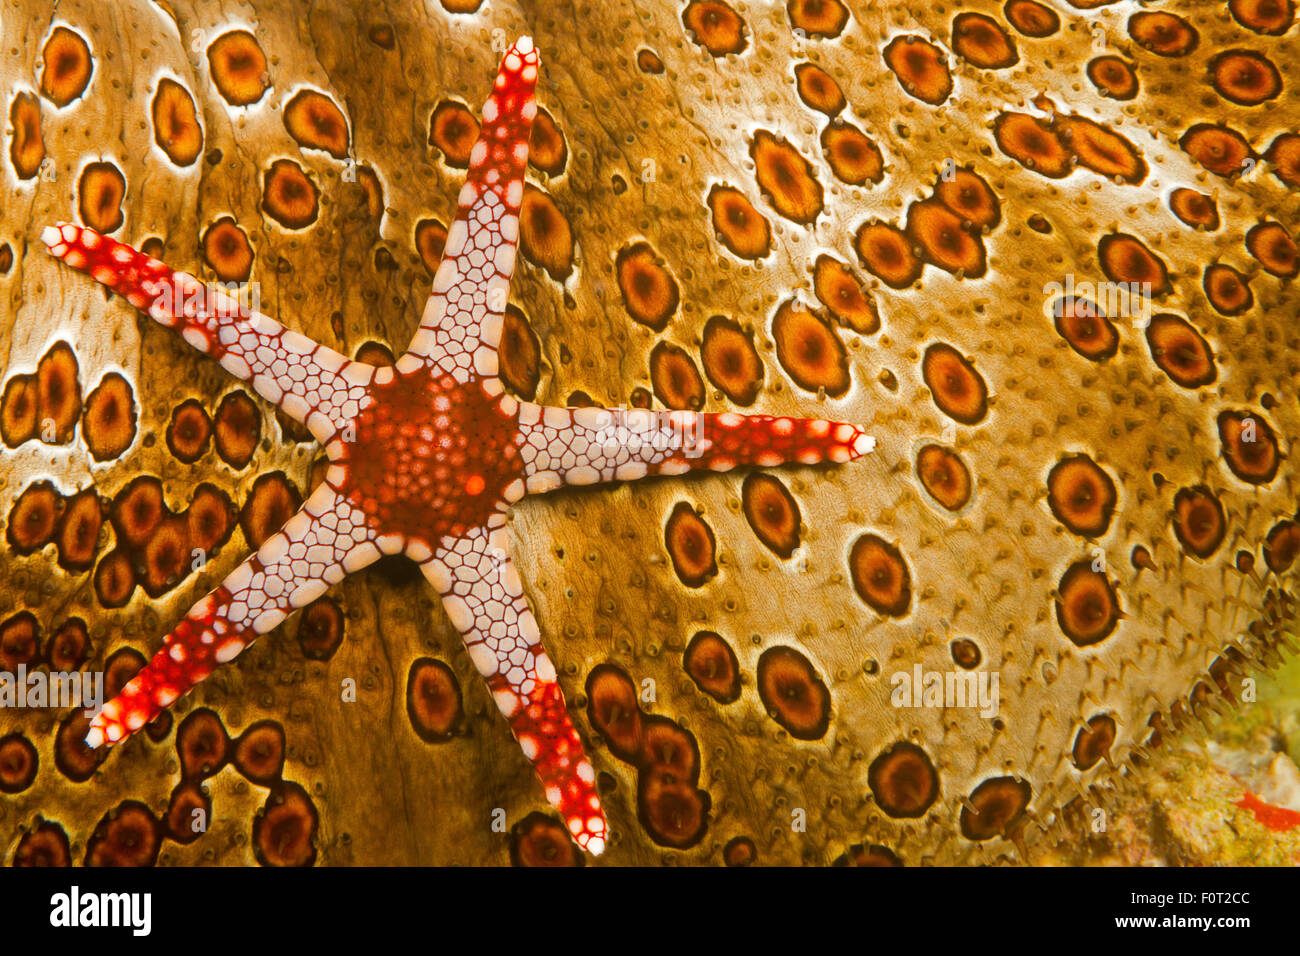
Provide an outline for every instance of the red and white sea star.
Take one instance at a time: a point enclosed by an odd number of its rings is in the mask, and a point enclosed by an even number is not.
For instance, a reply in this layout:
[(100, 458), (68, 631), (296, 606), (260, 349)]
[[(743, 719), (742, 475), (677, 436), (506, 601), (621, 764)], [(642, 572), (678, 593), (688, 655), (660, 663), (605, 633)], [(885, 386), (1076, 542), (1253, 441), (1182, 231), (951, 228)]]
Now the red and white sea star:
[(521, 497), (562, 487), (739, 466), (852, 461), (874, 448), (874, 440), (851, 424), (773, 416), (544, 407), (508, 396), (498, 376), (498, 343), (514, 264), (539, 61), (530, 37), (522, 37), (507, 51), (482, 114), (481, 130), (423, 318), (408, 350), (392, 369), (355, 362), (240, 304), (236, 299), (115, 240), (73, 223), (47, 228), (41, 237), (54, 255), (124, 296), (307, 427), (324, 446), (331, 462), (322, 484), (284, 526), (187, 613), (149, 663), (93, 720), (86, 741), (92, 748), (122, 741), (270, 629), (346, 576), (385, 555), (405, 553), (422, 567), (539, 778), (580, 847), (599, 855), (609, 835), (595, 787), (595, 772), (571, 720), (510, 555), (505, 513)]

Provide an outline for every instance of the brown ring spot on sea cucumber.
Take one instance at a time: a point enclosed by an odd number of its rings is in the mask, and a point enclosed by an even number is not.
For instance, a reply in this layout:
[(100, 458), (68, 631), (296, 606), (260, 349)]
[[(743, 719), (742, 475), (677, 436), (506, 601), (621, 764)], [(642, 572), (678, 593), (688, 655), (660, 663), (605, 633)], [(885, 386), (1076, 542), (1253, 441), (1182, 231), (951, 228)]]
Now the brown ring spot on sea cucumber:
[(683, 666), (699, 689), (721, 704), (729, 704), (739, 699), (741, 688), (739, 661), (729, 643), (714, 631), (700, 631), (693, 636), (683, 655)]
[(1247, 310), (1253, 305), (1253, 295), (1248, 284), (1248, 278), (1229, 266), (1221, 264), (1212, 264), (1206, 268), (1203, 277), (1203, 287), (1210, 304), (1222, 315), (1238, 315)]
[(1128, 234), (1114, 233), (1102, 237), (1098, 245), (1098, 257), (1103, 272), (1112, 282), (1135, 283), (1144, 288), (1149, 283), (1150, 291), (1143, 290), (1142, 294), (1157, 297), (1170, 292), (1170, 287), (1166, 264), (1137, 238)]
[(812, 224), (823, 209), (823, 191), (808, 162), (790, 143), (765, 130), (758, 130), (752, 141), (749, 152), (755, 164), (755, 174), (759, 187), (778, 214), (796, 223)]
[(99, 232), (107, 234), (116, 231), (124, 223), (124, 215), (121, 207), (125, 194), (126, 182), (122, 173), (113, 163), (96, 161), (86, 165), (81, 174), (78, 186), (78, 207), (81, 221)]
[(706, 324), (702, 335), (701, 358), (705, 374), (712, 384), (724, 392), (734, 403), (744, 406), (752, 404), (758, 394), (764, 379), (764, 366), (753, 344), (752, 333), (746, 332), (734, 320), (721, 316), (712, 316)]
[(1274, 432), (1270, 424), (1254, 412), (1225, 410), (1218, 415), (1217, 423), (1224, 459), (1235, 476), (1250, 484), (1268, 484), (1276, 475), (1281, 457)]
[(921, 275), (923, 264), (913, 250), (911, 242), (903, 232), (891, 224), (882, 222), (869, 222), (860, 227), (855, 237), (855, 248), (864, 267), (891, 287), (901, 289), (913, 284)]
[(40, 103), (35, 95), (25, 92), (18, 92), (12, 101), (9, 116), (12, 135), (10, 146), (10, 159), (18, 179), (33, 179), (40, 170), (46, 156), (41, 127)]
[(1144, 570), (1152, 571), (1156, 570), (1156, 565), (1150, 551), (1144, 546), (1139, 544), (1134, 546), (1130, 554), (1130, 562), (1135, 570), (1139, 571)]
[(1062, 576), (1055, 601), (1058, 624), (1066, 637), (1079, 647), (1085, 647), (1100, 642), (1113, 632), (1121, 615), (1119, 601), (1112, 585), (1102, 572), (1092, 570), (1091, 560), (1080, 560), (1071, 565)]
[(814, 291), (818, 298), (838, 324), (845, 326), (860, 334), (869, 335), (879, 331), (880, 321), (875, 303), (846, 265), (829, 255), (823, 254), (817, 258), (814, 268)]
[(750, 837), (744, 836), (737, 836), (728, 841), (723, 850), (723, 857), (724, 865), (731, 867), (749, 867), (757, 861), (758, 854), (756, 845)]
[(637, 51), (636, 60), (638, 68), (645, 72), (650, 74), (659, 75), (663, 73), (665, 69), (664, 63), (657, 53), (647, 48), (643, 48)]
[(79, 617), (70, 617), (60, 625), (48, 641), (45, 651), (45, 656), (51, 671), (69, 673), (79, 670), (89, 658), (91, 649), (88, 631), (85, 621)]
[(369, 340), (361, 345), (354, 355), (354, 360), (360, 363), (368, 364), (377, 367), (393, 367), (396, 363), (396, 359), (388, 345), (374, 340)]
[(235, 509), (233, 503), (224, 491), (205, 481), (198, 486), (184, 515), (192, 548), (200, 550), (205, 554), (211, 554), (225, 542), (233, 531), (235, 520)]
[(974, 229), (993, 229), (1001, 222), (1001, 211), (998, 199), (986, 180), (969, 168), (960, 168), (941, 176), (935, 187), (935, 198)]
[(50, 481), (40, 481), (28, 486), (19, 496), (10, 511), (6, 529), (6, 539), (10, 547), (19, 555), (28, 555), (36, 552), (52, 541), (64, 506), (62, 497)]
[(1032, 791), (1028, 782), (1008, 776), (987, 779), (977, 786), (961, 808), (959, 825), (963, 836), (972, 841), (983, 841), (998, 836), (1010, 836), (1016, 829), (1030, 800)]
[(131, 555), (125, 548), (117, 547), (103, 558), (96, 567), (93, 577), (93, 586), (97, 599), (102, 607), (111, 609), (123, 607), (129, 600), (137, 583), (135, 577)]
[(580, 867), (585, 865), (585, 858), (563, 825), (550, 816), (539, 811), (533, 811), (511, 828), (510, 857), (512, 865), (518, 867)]
[[(36, 377), (37, 412), (43, 441), (52, 444), (66, 444), (72, 439), (76, 423), (82, 412), (82, 405), (78, 362), (70, 346), (65, 341), (57, 341), (38, 362)], [(53, 440), (48, 440), (45, 434), (49, 424), (53, 424)]]
[(95, 488), (91, 486), (66, 499), (57, 536), (58, 564), (65, 570), (76, 572), (88, 570), (93, 565), (103, 518), (103, 507)]
[(779, 479), (767, 473), (755, 471), (747, 475), (742, 485), (742, 509), (753, 531), (766, 547), (783, 559), (789, 558), (800, 545), (801, 512), (798, 503)]
[(223, 216), (211, 224), (204, 230), (201, 241), (204, 261), (222, 282), (245, 282), (250, 276), (254, 255), (246, 233), (231, 216)]
[(212, 79), (219, 92), (227, 102), (234, 106), (248, 106), (260, 100), (270, 84), (266, 57), (253, 35), (245, 30), (234, 30), (221, 35), (209, 47), (207, 53)]
[(1282, 133), (1275, 138), (1265, 152), (1265, 158), (1271, 165), (1274, 175), (1284, 184), (1293, 189), (1300, 189), (1300, 135), (1292, 133)]
[(707, 200), (712, 216), (714, 229), (723, 245), (731, 252), (739, 257), (752, 260), (763, 258), (771, 251), (772, 243), (770, 226), (766, 218), (756, 211), (747, 198), (738, 190), (729, 186), (715, 184), (710, 190)]
[(0, 624), (0, 670), (12, 675), (20, 665), (33, 666), (41, 659), (40, 628), (35, 616), (29, 611), (23, 610), (11, 615)]
[(526, 184), (520, 214), (520, 248), (528, 260), (544, 268), (553, 280), (561, 281), (571, 273), (574, 253), (573, 237), (568, 220), (558, 208), (551, 196), (530, 184)]
[(1013, 27), (1021, 33), (1032, 38), (1042, 38), (1053, 35), (1060, 29), (1060, 17), (1055, 11), (1036, 0), (1009, 0), (1005, 3), (1003, 12)]
[(905, 866), (900, 858), (891, 850), (883, 845), (873, 844), (853, 844), (842, 854), (833, 861), (832, 865), (838, 867), (878, 867), (887, 868)]
[(214, 439), (217, 453), (222, 460), (236, 470), (241, 470), (249, 464), (261, 438), (262, 416), (257, 406), (244, 390), (235, 390), (225, 395), (218, 406), (214, 420)]
[(1276, 98), (1282, 91), (1282, 80), (1276, 66), (1264, 55), (1248, 49), (1234, 49), (1220, 52), (1210, 60), (1208, 67), (1210, 82), (1219, 95), (1235, 104), (1245, 106), (1256, 106)]
[(385, 209), (385, 204), (382, 184), (374, 170), (367, 165), (357, 166), (357, 180), (365, 193), (367, 212), (372, 219), (379, 219)]
[(62, 826), (57, 823), (39, 818), (36, 826), (24, 834), (17, 845), (12, 865), (16, 867), (67, 867), (71, 865), (71, 854), (69, 840)]
[(1074, 153), (1077, 164), (1106, 177), (1133, 185), (1141, 183), (1148, 173), (1148, 166), (1135, 146), (1126, 138), (1098, 123), (1080, 116), (1059, 117), (1058, 126), (1060, 138)]
[(895, 617), (904, 616), (910, 605), (912, 592), (909, 569), (899, 549), (872, 533), (861, 535), (854, 543), (849, 558), (851, 577), (855, 591), (862, 600), (880, 614)]
[(527, 318), (521, 310), (512, 304), (507, 304), (502, 321), (502, 329), (498, 345), (499, 375), (509, 390), (518, 397), (530, 401), (535, 397), (540, 377), (541, 350), (540, 343)]
[(1060, 459), (1047, 477), (1048, 504), (1052, 514), (1074, 534), (1094, 538), (1105, 534), (1115, 510), (1117, 495), (1115, 484), (1108, 474), (1087, 455), (1078, 454)]
[(1199, 34), (1185, 18), (1165, 12), (1147, 12), (1143, 11), (1130, 16), (1127, 26), (1129, 35), (1140, 46), (1152, 53), (1165, 57), (1182, 57), (1192, 52), (1198, 46)]
[(12, 247), (8, 242), (0, 243), (0, 276), (7, 275), (12, 268), (14, 261), (14, 255)]
[(391, 50), (395, 48), (395, 31), (390, 23), (377, 23), (370, 26), (367, 31), (368, 40), (386, 50)]
[(1073, 154), (1056, 133), (1043, 120), (1028, 114), (1009, 112), (1002, 112), (995, 118), (993, 130), (995, 139), (1001, 151), (1027, 168), (1049, 178), (1062, 178), (1069, 175), (1073, 169)]
[(192, 572), (191, 544), (188, 523), (179, 515), (165, 516), (143, 547), (140, 584), (149, 596), (157, 598), (176, 585)]
[(442, 661), (426, 657), (414, 661), (409, 671), (406, 692), (406, 707), (408, 718), (416, 734), (426, 743), (444, 742), (453, 738), (459, 730), (464, 720), (462, 692), (454, 672)]
[(308, 605), (300, 617), (297, 630), (297, 639), (304, 655), (308, 660), (328, 661), (342, 644), (345, 627), (345, 616), (337, 601), (329, 597), (322, 597)]
[(36, 376), (31, 373), (12, 376), (6, 384), (0, 403), (0, 433), (6, 446), (15, 447), (36, 436), (39, 417)]
[(319, 822), (318, 813), (309, 795), (299, 784), (280, 780), (272, 789), (264, 806), (255, 815), (253, 827), (253, 846), (255, 858), (262, 866), (310, 866), (316, 861), (315, 841)]
[(830, 692), (810, 661), (800, 652), (788, 646), (773, 646), (764, 651), (757, 664), (757, 684), (760, 697), (769, 715), (794, 738), (801, 740), (816, 740), (824, 737), (829, 726), (831, 706)]
[(301, 147), (322, 150), (337, 159), (344, 160), (348, 158), (350, 142), (347, 121), (337, 103), (329, 96), (315, 90), (304, 89), (296, 93), (284, 108), (283, 121), (290, 135)]
[(293, 160), (277, 159), (264, 174), (261, 208), (269, 217), (287, 229), (295, 230), (307, 228), (317, 220), (319, 213), (319, 190), (307, 173)]
[(677, 310), (680, 300), (679, 286), (654, 249), (645, 241), (639, 241), (620, 250), (616, 257), (615, 271), (625, 309), (635, 321), (657, 331), (662, 331)]
[(528, 160), (531, 165), (550, 176), (557, 176), (563, 173), (568, 157), (568, 147), (563, 135), (551, 114), (545, 108), (538, 108), (531, 133)]
[(922, 748), (908, 741), (899, 741), (888, 747), (874, 758), (868, 769), (868, 784), (877, 805), (889, 816), (895, 818), (920, 818), (933, 805), (939, 794), (939, 777), (931, 758)]
[(916, 473), (927, 493), (942, 507), (953, 512), (960, 510), (969, 501), (972, 491), (972, 480), (968, 468), (956, 452), (936, 444), (927, 444), (916, 454)]
[(137, 431), (136, 406), (130, 384), (120, 373), (112, 372), (106, 374), (87, 397), (82, 422), (82, 433), (93, 460), (106, 461), (119, 457), (133, 442)]
[(977, 644), (969, 638), (960, 638), (951, 642), (950, 651), (953, 661), (963, 669), (970, 670), (977, 668), (982, 660), (982, 654)]
[(988, 411), (988, 393), (984, 380), (970, 361), (951, 346), (944, 343), (937, 343), (929, 346), (923, 356), (921, 368), (923, 379), (930, 390), (936, 406), (945, 414), (962, 424), (973, 425), (983, 420)]
[(133, 479), (117, 493), (110, 508), (110, 519), (120, 542), (137, 549), (143, 547), (167, 512), (161, 484), (155, 476), (142, 475)]
[(1246, 235), (1246, 249), (1261, 265), (1270, 274), (1286, 279), (1293, 278), (1300, 272), (1300, 251), (1286, 229), (1278, 222), (1265, 222), (1252, 227)]
[(165, 440), (170, 453), (182, 463), (191, 464), (207, 452), (212, 435), (212, 423), (204, 406), (195, 398), (189, 398), (174, 407), (165, 434)]
[(878, 183), (884, 178), (884, 160), (878, 145), (860, 130), (850, 124), (838, 120), (827, 125), (821, 133), (820, 140), (827, 162), (836, 178), (849, 185), (861, 186), (868, 182)]
[(1208, 558), (1221, 545), (1227, 530), (1227, 523), (1223, 508), (1216, 496), (1205, 485), (1191, 488), (1181, 488), (1174, 497), (1173, 522), (1175, 534), (1184, 551), (1200, 559)]
[(462, 169), (468, 168), (471, 150), (479, 135), (480, 125), (473, 113), (462, 103), (444, 99), (437, 104), (431, 117), (428, 138), (428, 143), (441, 151), (447, 164), (453, 168)]
[(985, 251), (981, 241), (964, 227), (962, 218), (941, 203), (934, 200), (923, 200), (912, 204), (907, 211), (906, 234), (922, 251), (926, 261), (948, 272), (974, 278), (983, 275), (986, 269)]
[(216, 774), (227, 762), (230, 749), (230, 741), (226, 730), (216, 712), (204, 707), (193, 710), (182, 720), (177, 732), (176, 746), (181, 768), (182, 780), (200, 780)]
[(704, 384), (690, 356), (681, 347), (665, 342), (658, 342), (652, 350), (649, 361), (651, 381), (655, 396), (669, 409), (680, 410), (698, 410), (703, 406), (705, 398)]
[(1233, 18), (1244, 27), (1260, 34), (1278, 36), (1285, 34), (1295, 19), (1295, 6), (1293, 0), (1229, 0), (1228, 6)]
[(805, 36), (816, 38), (837, 38), (843, 30), (848, 20), (848, 10), (841, 0), (787, 0), (787, 12), (794, 29), (802, 31)]
[(1086, 69), (1087, 77), (1103, 95), (1119, 101), (1126, 101), (1134, 99), (1139, 91), (1140, 85), (1136, 72), (1131, 65), (1116, 55), (1103, 55), (1090, 60)]
[(260, 475), (255, 481), (240, 513), (239, 523), (250, 548), (256, 549), (295, 513), (301, 504), (301, 497), (295, 485), (280, 470)]
[(587, 714), (592, 726), (605, 742), (611, 753), (617, 758), (626, 762), (635, 762), (642, 751), (642, 716), (639, 708), (637, 689), (629, 676), (619, 667), (609, 664), (599, 664), (589, 674), (584, 688), (588, 699)]
[(952, 78), (943, 51), (931, 43), (918, 36), (904, 35), (895, 37), (886, 47), (883, 54), (886, 64), (895, 75), (905, 93), (935, 107), (944, 102), (952, 92)]
[(212, 803), (209, 795), (205, 793), (199, 782), (182, 780), (172, 791), (163, 821), (164, 830), (168, 838), (182, 845), (188, 845), (203, 835), (212, 818)]
[(431, 276), (435, 274), (441, 261), (447, 235), (447, 227), (437, 219), (421, 219), (417, 225), (415, 231), (415, 245), (422, 262)]
[(1190, 127), (1179, 140), (1179, 146), (1193, 159), (1210, 172), (1227, 177), (1235, 176), (1246, 171), (1248, 160), (1256, 160), (1258, 156), (1252, 147), (1240, 133), (1226, 126), (1199, 122)]
[(707, 50), (712, 56), (717, 57), (741, 53), (747, 46), (746, 23), (733, 8), (720, 0), (693, 0), (682, 12), (681, 19), (692, 41)]
[(87, 843), (84, 866), (125, 867), (153, 866), (156, 861), (162, 838), (162, 827), (146, 805), (137, 800), (125, 800), (102, 818)]
[(711, 528), (687, 502), (678, 502), (673, 508), (665, 528), (665, 545), (678, 578), (688, 587), (699, 588), (717, 574), (716, 553), (716, 539)]
[(104, 667), (104, 692), (106, 700), (115, 697), (146, 664), (144, 656), (134, 648), (128, 646), (119, 648), (106, 661)]
[(1280, 574), (1290, 569), (1300, 554), (1300, 524), (1290, 520), (1281, 520), (1268, 533), (1263, 546), (1263, 553), (1266, 565), (1274, 574)]
[(1212, 383), (1218, 375), (1212, 348), (1194, 327), (1182, 317), (1162, 312), (1153, 317), (1146, 330), (1146, 338), (1153, 360), (1177, 384), (1185, 388), (1198, 388)]
[(50, 35), (42, 51), (42, 69), (40, 81), (41, 92), (57, 106), (63, 107), (82, 95), (91, 79), (93, 68), (93, 60), (87, 41), (76, 32), (64, 26), (58, 26)]
[(160, 149), (178, 166), (185, 167), (194, 163), (202, 151), (203, 131), (197, 116), (194, 100), (188, 90), (171, 78), (164, 77), (160, 80), (151, 105), (151, 115), (154, 128), (154, 140)]
[(639, 821), (655, 843), (677, 849), (687, 849), (699, 843), (707, 829), (711, 799), (708, 794), (686, 781), (678, 780), (667, 774), (649, 772), (639, 774), (637, 801)]
[(699, 748), (694, 736), (670, 719), (659, 715), (646, 715), (642, 725), (642, 749), (635, 762), (642, 774), (652, 774), (696, 784), (700, 773), (700, 757)]
[(795, 66), (796, 90), (800, 98), (808, 107), (833, 117), (842, 111), (846, 105), (846, 100), (840, 86), (830, 74), (812, 63), (804, 62)]
[(839, 397), (847, 392), (851, 384), (846, 350), (830, 324), (796, 300), (792, 299), (782, 303), (772, 321), (772, 336), (775, 341), (778, 360), (785, 371), (799, 387), (814, 393), (823, 389), (830, 397)]
[(1014, 41), (997, 21), (983, 14), (966, 12), (957, 15), (952, 22), (952, 45), (954, 51), (976, 67), (987, 69), (1000, 69), (1012, 66), (1020, 60)]
[(1181, 221), (1194, 228), (1201, 228), (1211, 231), (1217, 230), (1220, 222), (1216, 203), (1211, 197), (1188, 188), (1177, 188), (1170, 193), (1169, 200), (1170, 209)]
[(449, 12), (457, 14), (469, 14), (477, 12), (482, 4), (483, 0), (440, 0), (443, 8)]
[(90, 779), (98, 767), (109, 755), (110, 748), (102, 747), (93, 750), (86, 745), (85, 737), (90, 728), (91, 718), (86, 716), (80, 709), (73, 709), (61, 722), (55, 737), (54, 750), (55, 765), (61, 774), (74, 783), (81, 783)]

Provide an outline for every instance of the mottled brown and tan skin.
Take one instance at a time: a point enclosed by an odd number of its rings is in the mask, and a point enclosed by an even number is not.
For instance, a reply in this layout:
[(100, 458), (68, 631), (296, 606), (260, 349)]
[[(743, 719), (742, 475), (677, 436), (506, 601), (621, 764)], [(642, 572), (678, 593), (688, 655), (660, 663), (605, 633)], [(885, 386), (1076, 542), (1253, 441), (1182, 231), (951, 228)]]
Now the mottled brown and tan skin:
[[(835, 3), (648, 3), (500, 3), (452, 14), (435, 3), (229, 4), (29, 2), (8, 10), (0, 85), (15, 133), (4, 142), (0, 348), (5, 382), (33, 371), (58, 338), (73, 345), (82, 395), (117, 369), (132, 383), (139, 435), (117, 459), (93, 461), (82, 429), (4, 448), (0, 513), (7, 529), (22, 491), (48, 477), (65, 498), (93, 484), (105, 505), (95, 566), (117, 545), (109, 504), (135, 476), (157, 475), (176, 514), (207, 480), (243, 507), (258, 475), (280, 471), (305, 494), (319, 450), (266, 413), (250, 464), (226, 464), (215, 448), (183, 464), (162, 437), (174, 407), (193, 397), (212, 413), (231, 387), (221, 372), (126, 306), (61, 272), (34, 240), (45, 223), (78, 217), (138, 246), (156, 236), (168, 261), (212, 278), (247, 267), (237, 229), (202, 239), (225, 216), (243, 230), (266, 311), (341, 352), (409, 339), (430, 284), (429, 253), (464, 181), (454, 109), (431, 144), (430, 119), (441, 103), (476, 103), (508, 39), (530, 32), (547, 63), (539, 96), (552, 138), (531, 173), (513, 301), (526, 321), (505, 336), (502, 364), (549, 404), (671, 403), (862, 422), (880, 444), (853, 468), (781, 472), (771, 512), (742, 507), (742, 473), (526, 501), (513, 517), (516, 560), (580, 731), (591, 746), (613, 833), (603, 863), (720, 863), (734, 852), (761, 863), (828, 863), (856, 844), (885, 846), (905, 863), (1027, 861), (1063, 833), (1061, 807), (1145, 755), (1153, 716), (1172, 735), (1171, 707), (1191, 716), (1219, 694), (1209, 667), (1230, 648), (1243, 667), (1269, 663), (1294, 620), (1299, 482), (1291, 447), (1299, 439), (1300, 304), (1284, 244), (1267, 222), (1300, 236), (1295, 157), (1300, 26), (1249, 30), (1221, 3), (1166, 3), (1197, 35), (1128, 23), (1129, 8), (1050, 2), (1060, 28), (1038, 39), (1010, 25), (1002, 3), (856, 5), (834, 37)], [(186, 844), (163, 838), (155, 854), (164, 862), (489, 863), (578, 858), (535, 812), (546, 806), (450, 625), (411, 573), (387, 564), (334, 589), (346, 636), (332, 657), (314, 659), (294, 617), (177, 708), (213, 708), (232, 740), (259, 720), (283, 726), (286, 754), (280, 777), (227, 767), (208, 777), (210, 831)], [(3, 710), (0, 734), (22, 733), (40, 757), (34, 780), (0, 799), (0, 845), (9, 864), (40, 815), (65, 830), (74, 862), (114, 858), (101, 819), (124, 801), (133, 826), (197, 798), (171, 729), (135, 737), (79, 784), (55, 760), (61, 713)], [(123, 608), (103, 608), (94, 571), (59, 559), (59, 545), (0, 549), (0, 620), (30, 610), (47, 640), (72, 616), (87, 621), (92, 670), (126, 646), (142, 652), (246, 552), (238, 530), (197, 572), (185, 565), (156, 600), (137, 587)], [(688, 849), (663, 846), (673, 807), (638, 813), (638, 768), (602, 746), (583, 690), (600, 664), (617, 666), (636, 684), (642, 715), (662, 715), (695, 738), (698, 787), (712, 802), (706, 830)], [(1161, 352), (1129, 318), (1113, 319), (1114, 342), (1086, 316), (1044, 316), (1045, 283), (1140, 276), (1160, 285), (1154, 307), (1176, 346)], [(1000, 675), (1000, 713), (891, 706), (893, 673), (956, 670), (953, 644)], [(840, 321), (814, 293), (814, 263), (826, 254), (848, 267), (874, 303), (880, 322)], [(925, 268), (891, 284), (871, 276), (854, 238), (875, 221), (903, 231)], [(734, 651), (741, 693), (706, 693), (682, 660), (699, 631), (714, 632)], [(1246, 143), (1238, 176), (1208, 171), (1179, 141), (1200, 124), (1229, 127)], [(252, 28), (266, 72), (214, 81), (210, 45), (228, 31)], [(664, 528), (681, 501), (707, 526), (688, 587)], [(1249, 278), (1250, 307), (1227, 316), (1207, 298), (1202, 274), (1218, 262)], [(72, 72), (42, 80), (41, 53), (57, 24), (84, 38), (94, 64), (89, 84), (77, 95), (76, 44), (61, 33), (53, 50)], [(1266, 68), (1212, 81), (1215, 55), (1236, 48), (1261, 54), (1282, 71), (1271, 99)], [(460, 691), (424, 680), (434, 698), (408, 700), (408, 674), (425, 657), (447, 662)], [(751, 525), (755, 514), (798, 520), (798, 547), (782, 558)], [(1213, 229), (1195, 229), (1170, 209), (1178, 188), (1213, 198)], [(878, 177), (863, 151), (828, 155), (822, 144), (844, 142), (842, 122), (861, 130), (884, 156)], [(943, 192), (944, 172), (971, 171), (992, 190), (996, 220), (979, 188)], [(1241, 416), (1257, 418), (1278, 452), (1238, 444)], [(1091, 71), (1124, 95), (1101, 96), (1088, 64), (1106, 55), (1132, 66), (1139, 91), (1110, 63)], [(901, 83), (883, 53), (900, 69), (930, 70), (936, 48), (951, 74)], [(1015, 158), (1026, 137), (1074, 172)], [(870, 534), (877, 564), (854, 578), (855, 544)], [(284, 108), (303, 85), (327, 95), (301, 104), (286, 127)], [(706, 323), (720, 314), (728, 337), (704, 349)], [(644, 280), (615, 265), (636, 243)], [(807, 61), (838, 83), (845, 106), (818, 73), (795, 79)], [(199, 153), (186, 115), (186, 90), (203, 133)], [(724, 192), (727, 219), (715, 224), (710, 192)], [(830, 26), (794, 31), (813, 7)], [(160, 109), (150, 113), (161, 76), (173, 78)], [(1218, 677), (1239, 697), (1238, 664)]]

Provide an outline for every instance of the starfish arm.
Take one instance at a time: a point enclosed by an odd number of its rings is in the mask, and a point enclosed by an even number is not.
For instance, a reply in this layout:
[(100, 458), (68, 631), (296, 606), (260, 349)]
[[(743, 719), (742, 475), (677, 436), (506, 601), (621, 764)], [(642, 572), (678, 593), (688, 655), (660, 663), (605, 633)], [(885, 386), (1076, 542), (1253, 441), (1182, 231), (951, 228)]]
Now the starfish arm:
[(93, 718), (86, 740), (90, 747), (117, 743), (139, 729), (208, 676), (218, 665), (230, 661), (262, 634), (277, 626), (288, 614), (316, 599), (331, 585), (375, 560), (382, 554), (362, 514), (354, 509), (328, 485), (324, 483), (286, 524), (189, 611), (147, 665)]
[(527, 490), (532, 493), (611, 480), (633, 480), (653, 474), (676, 475), (695, 470), (726, 471), (741, 465), (775, 466), (785, 464), (843, 463), (859, 458), (873, 449), (876, 441), (855, 425), (832, 421), (771, 416), (593, 408), (560, 408), (521, 403), (519, 414), (520, 448)]
[(504, 55), (492, 92), (483, 108), (480, 135), (470, 154), (468, 175), (459, 197), (459, 212), (445, 239), (444, 253), (419, 328), (397, 367), (400, 372), (411, 372), (430, 362), (462, 384), (475, 377), (495, 379), (498, 368), (497, 349), (514, 266), (531, 125), (538, 109), (534, 95), (539, 59), (530, 37), (521, 37)]
[(596, 856), (604, 850), (608, 827), (595, 790), (595, 771), (567, 712), (555, 669), (541, 644), (539, 630), (507, 550), (508, 540), (504, 527), (479, 528), (458, 539), (445, 539), (439, 551), (421, 567), (441, 597), (449, 618), (463, 636), (470, 655), (540, 779), (549, 803), (560, 811), (570, 832), (581, 847)]
[(217, 360), (231, 375), (249, 382), (260, 395), (281, 407), (289, 415), (308, 426), (317, 439), (327, 443), (358, 412), (374, 369), (367, 364), (354, 362), (246, 306), (215, 285), (202, 283), (192, 275), (176, 271), (130, 246), (79, 225), (62, 223), (45, 229), (41, 238), (53, 255), (116, 292), (164, 326), (174, 329), (193, 347)]

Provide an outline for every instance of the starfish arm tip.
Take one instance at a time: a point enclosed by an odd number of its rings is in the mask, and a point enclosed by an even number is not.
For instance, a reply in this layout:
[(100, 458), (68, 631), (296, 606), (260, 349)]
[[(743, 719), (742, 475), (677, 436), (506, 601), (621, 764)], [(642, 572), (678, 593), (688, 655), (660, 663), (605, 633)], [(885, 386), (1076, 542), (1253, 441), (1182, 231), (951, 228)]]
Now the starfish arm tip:
[(855, 457), (861, 457), (873, 451), (876, 446), (876, 440), (874, 436), (863, 433), (858, 436), (853, 443), (852, 450)]

